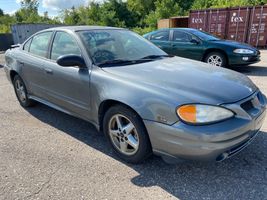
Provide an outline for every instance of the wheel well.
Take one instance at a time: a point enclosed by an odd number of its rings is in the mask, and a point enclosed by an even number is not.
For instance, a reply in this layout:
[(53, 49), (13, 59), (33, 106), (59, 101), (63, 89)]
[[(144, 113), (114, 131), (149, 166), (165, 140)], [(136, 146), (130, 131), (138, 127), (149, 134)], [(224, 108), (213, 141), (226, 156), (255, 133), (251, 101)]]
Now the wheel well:
[(10, 78), (12, 82), (13, 82), (15, 75), (19, 75), (18, 74), (16, 71), (12, 70), (10, 72)]
[(205, 61), (206, 56), (210, 53), (213, 52), (217, 52), (221, 53), (225, 56), (226, 60), (226, 64), (229, 64), (228, 56), (227, 56), (226, 52), (220, 49), (213, 49), (215, 48), (206, 50), (203, 56), (202, 61)]
[(98, 114), (99, 128), (101, 132), (103, 129), (103, 121), (105, 114), (108, 110), (110, 108), (116, 105), (121, 105), (130, 109), (135, 113), (136, 113), (139, 118), (142, 119), (138, 113), (132, 108), (126, 104), (123, 103), (119, 101), (113, 100), (106, 100), (102, 102), (99, 107)]

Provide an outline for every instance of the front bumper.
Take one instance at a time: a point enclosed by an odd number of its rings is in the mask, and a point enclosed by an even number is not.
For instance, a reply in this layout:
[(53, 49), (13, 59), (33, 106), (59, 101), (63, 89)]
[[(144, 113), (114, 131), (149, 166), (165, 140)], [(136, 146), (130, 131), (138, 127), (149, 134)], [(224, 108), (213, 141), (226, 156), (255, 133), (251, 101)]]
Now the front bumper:
[(4, 70), (7, 78), (10, 83), (11, 81), (10, 72), (10, 68), (5, 64), (4, 66)]
[(233, 53), (233, 54), (229, 56), (229, 64), (230, 66), (247, 65), (259, 62), (260, 60), (260, 51), (256, 51), (258, 52), (255, 54), (237, 54)]
[(178, 122), (172, 125), (172, 126), (160, 123), (144, 120), (151, 142), (154, 153), (162, 156), (166, 156), (172, 158), (178, 158), (194, 160), (213, 161), (220, 161), (237, 153), (245, 147), (254, 139), (263, 123), (266, 113), (266, 99), (264, 96), (257, 108), (253, 108), (246, 110), (242, 108), (245, 103), (251, 101), (261, 93), (258, 92), (245, 99), (237, 103), (224, 105), (236, 113), (235, 117), (219, 123), (200, 126), (194, 126), (185, 124), (182, 122)]

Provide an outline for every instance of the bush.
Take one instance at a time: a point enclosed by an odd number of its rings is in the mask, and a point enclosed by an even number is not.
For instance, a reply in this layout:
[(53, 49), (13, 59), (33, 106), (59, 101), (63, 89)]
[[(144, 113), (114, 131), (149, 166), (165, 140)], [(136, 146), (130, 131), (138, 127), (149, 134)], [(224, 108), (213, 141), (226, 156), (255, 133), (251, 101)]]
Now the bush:
[(142, 28), (140, 27), (136, 27), (131, 30), (137, 33), (142, 36), (143, 35), (150, 32), (156, 30), (152, 27), (146, 27)]

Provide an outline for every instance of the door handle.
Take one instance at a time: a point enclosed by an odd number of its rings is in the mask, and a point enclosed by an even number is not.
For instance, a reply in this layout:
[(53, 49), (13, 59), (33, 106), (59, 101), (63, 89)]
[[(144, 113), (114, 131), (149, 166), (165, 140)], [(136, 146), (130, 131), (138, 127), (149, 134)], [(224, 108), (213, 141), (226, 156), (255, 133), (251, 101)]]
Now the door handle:
[(46, 68), (44, 69), (47, 74), (53, 74), (53, 70), (48, 68)]
[(18, 61), (20, 62), (18, 62), (20, 66), (24, 66), (24, 62)]

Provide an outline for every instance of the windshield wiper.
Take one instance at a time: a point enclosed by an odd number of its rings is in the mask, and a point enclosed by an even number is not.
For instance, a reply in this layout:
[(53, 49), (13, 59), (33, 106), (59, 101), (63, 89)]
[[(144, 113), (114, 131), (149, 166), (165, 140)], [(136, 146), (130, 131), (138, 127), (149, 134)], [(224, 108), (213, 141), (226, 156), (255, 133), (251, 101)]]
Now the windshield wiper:
[(126, 65), (137, 64), (137, 63), (153, 61), (155, 59), (165, 57), (174, 57), (171, 55), (148, 55), (150, 56), (146, 56), (142, 58), (135, 60), (129, 60), (117, 59), (105, 61), (101, 63), (97, 64), (100, 67), (110, 66), (119, 65)]
[(139, 60), (150, 59), (154, 59), (166, 57), (172, 57), (174, 56), (170, 55), (166, 54), (168, 55), (149, 55), (142, 58)]
[(105, 61), (96, 65), (98, 65), (100, 67), (112, 65), (121, 65), (134, 64), (134, 61), (132, 60), (114, 59), (116, 60), (111, 60)]

